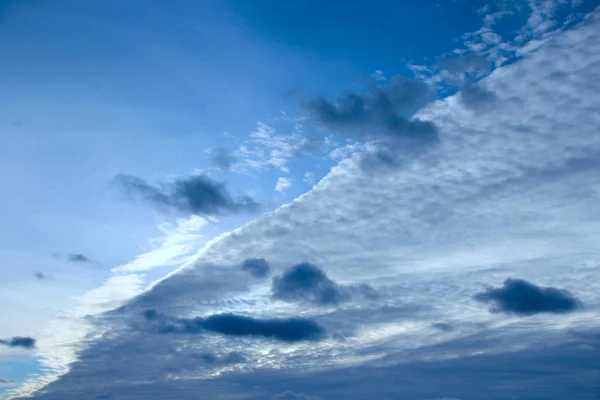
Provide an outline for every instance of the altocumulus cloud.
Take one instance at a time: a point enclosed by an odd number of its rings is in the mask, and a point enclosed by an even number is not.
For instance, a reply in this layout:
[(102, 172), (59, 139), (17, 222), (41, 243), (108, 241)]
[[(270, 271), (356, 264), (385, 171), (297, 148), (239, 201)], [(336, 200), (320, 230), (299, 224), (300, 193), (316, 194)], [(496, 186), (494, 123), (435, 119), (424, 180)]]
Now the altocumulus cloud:
[(206, 318), (169, 318), (162, 315), (154, 309), (148, 309), (144, 311), (144, 316), (147, 321), (156, 322), (157, 332), (161, 334), (196, 334), (204, 332), (209, 332), (236, 337), (261, 337), (291, 342), (321, 339), (325, 334), (325, 330), (312, 319), (304, 318), (284, 318), (260, 319), (228, 313), (212, 315)]
[(125, 194), (133, 198), (140, 199), (147, 202), (160, 210), (173, 210), (182, 213), (200, 215), (219, 215), (237, 212), (256, 212), (260, 207), (251, 196), (242, 196), (236, 199), (227, 191), (224, 184), (213, 180), (205, 175), (196, 175), (183, 179), (179, 179), (169, 184), (160, 184), (159, 187), (151, 185), (142, 179), (134, 176), (122, 174), (116, 177), (115, 181)]
[(354, 286), (341, 286), (327, 276), (323, 270), (312, 264), (308, 263), (302, 263), (292, 267), (286, 271), (280, 276), (273, 278), (272, 287), (272, 299), (290, 302), (305, 302), (320, 305), (336, 305), (358, 294), (370, 298), (375, 297), (375, 292), (371, 287), (365, 284)]
[(20, 337), (16, 336), (18, 337), (13, 337), (9, 339), (0, 339), (0, 344), (13, 348), (18, 348), (31, 349), (35, 347), (36, 340), (30, 337)]
[(494, 303), (490, 312), (500, 312), (516, 314), (525, 316), (540, 313), (569, 313), (583, 306), (581, 301), (569, 292), (565, 290), (558, 289), (551, 287), (542, 287), (521, 279), (506, 279), (502, 287), (498, 288), (491, 287), (473, 297), (480, 302)]

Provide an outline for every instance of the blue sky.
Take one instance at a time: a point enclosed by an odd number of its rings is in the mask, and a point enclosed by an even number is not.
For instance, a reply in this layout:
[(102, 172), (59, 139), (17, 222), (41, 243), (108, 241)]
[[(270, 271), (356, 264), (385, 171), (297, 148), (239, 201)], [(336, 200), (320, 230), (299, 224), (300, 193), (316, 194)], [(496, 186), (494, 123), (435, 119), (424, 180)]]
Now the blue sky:
[[(257, 1), (0, 1), (0, 298), (0, 397), (15, 398), (31, 393), (38, 399), (100, 398), (196, 398), (199, 390), (216, 398), (273, 399), (470, 399), (597, 398), (600, 302), (597, 284), (600, 272), (597, 175), (600, 39), (597, 0), (423, 1), (419, 2)], [(269, 271), (258, 277), (240, 266), (259, 262)], [(20, 337), (35, 338), (35, 346), (21, 346)], [(488, 393), (474, 387), (478, 379), (487, 382)], [(511, 372), (528, 360), (521, 373)]]

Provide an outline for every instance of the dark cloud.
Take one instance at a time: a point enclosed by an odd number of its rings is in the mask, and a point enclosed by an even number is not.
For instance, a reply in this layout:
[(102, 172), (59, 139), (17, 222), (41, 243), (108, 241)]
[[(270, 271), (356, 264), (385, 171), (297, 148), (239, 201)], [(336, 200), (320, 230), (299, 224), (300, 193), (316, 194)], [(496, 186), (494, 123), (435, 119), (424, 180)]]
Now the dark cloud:
[(220, 147), (212, 149), (208, 152), (209, 160), (213, 165), (224, 171), (229, 171), (234, 163), (238, 160), (228, 151), (223, 148)]
[(302, 263), (292, 267), (284, 272), (281, 276), (274, 277), (272, 283), (272, 299), (290, 302), (304, 302), (319, 305), (336, 305), (353, 297), (359, 297), (365, 299), (373, 299), (377, 297), (377, 294), (373, 288), (366, 284), (350, 285), (346, 286), (340, 285), (328, 277), (324, 271), (315, 265), (308, 263)]
[(197, 175), (184, 179), (177, 180), (170, 184), (163, 184), (158, 187), (153, 186), (138, 177), (120, 174), (115, 179), (117, 185), (130, 197), (143, 200), (163, 211), (167, 210), (199, 215), (219, 215), (237, 212), (256, 212), (260, 207), (251, 196), (243, 196), (236, 199), (231, 196), (222, 183), (215, 181), (204, 175)]
[(490, 312), (501, 312), (522, 315), (531, 315), (539, 313), (564, 313), (571, 312), (581, 307), (582, 303), (568, 291), (549, 287), (542, 287), (521, 279), (507, 279), (501, 288), (489, 288), (473, 297), (480, 302), (493, 303)]
[(400, 76), (395, 76), (386, 84), (373, 85), (362, 93), (349, 91), (332, 102), (323, 98), (319, 98), (309, 103), (308, 108), (316, 121), (333, 130), (340, 131), (364, 139), (370, 138), (377, 139), (412, 139), (429, 142), (437, 138), (437, 128), (434, 123), (411, 118), (415, 112), (433, 98), (432, 91), (426, 83)]
[(259, 278), (263, 278), (269, 275), (270, 271), (270, 266), (268, 262), (263, 258), (250, 258), (243, 261), (241, 268), (249, 273), (255, 277)]
[(246, 362), (246, 358), (242, 354), (238, 352), (231, 352), (224, 355), (218, 355), (210, 352), (198, 354), (197, 358), (206, 364), (215, 366), (219, 365), (225, 365), (238, 364)]
[(86, 255), (78, 253), (72, 253), (66, 255), (67, 259), (69, 262), (80, 263), (91, 263), (91, 261)]
[(454, 328), (451, 324), (447, 323), (439, 322), (441, 323), (436, 323), (432, 324), (432, 327), (441, 331), (446, 332), (450, 332), (454, 330)]
[(0, 339), (0, 344), (13, 348), (18, 348), (31, 349), (35, 347), (36, 340), (30, 337), (13, 337), (9, 339)]
[(47, 275), (42, 272), (38, 271), (34, 273), (34, 276), (39, 280), (45, 280), (49, 278)]
[(468, 108), (478, 111), (484, 110), (497, 101), (497, 95), (493, 92), (484, 87), (481, 83), (475, 83), (473, 84), (466, 84), (462, 89), (459, 98), (462, 104)]
[(339, 303), (345, 298), (339, 286), (327, 276), (325, 272), (320, 269), (316, 266), (309, 263), (301, 263), (287, 270), (280, 276), (274, 278), (272, 284), (272, 298), (285, 301), (305, 301), (316, 304), (323, 305), (334, 305)]
[(303, 318), (260, 319), (228, 313), (213, 315), (206, 318), (168, 318), (160, 314), (153, 309), (144, 310), (144, 318), (148, 321), (156, 323), (157, 332), (161, 334), (196, 334), (204, 332), (211, 332), (234, 337), (264, 337), (289, 342), (321, 339), (325, 333), (324, 329), (311, 319)]

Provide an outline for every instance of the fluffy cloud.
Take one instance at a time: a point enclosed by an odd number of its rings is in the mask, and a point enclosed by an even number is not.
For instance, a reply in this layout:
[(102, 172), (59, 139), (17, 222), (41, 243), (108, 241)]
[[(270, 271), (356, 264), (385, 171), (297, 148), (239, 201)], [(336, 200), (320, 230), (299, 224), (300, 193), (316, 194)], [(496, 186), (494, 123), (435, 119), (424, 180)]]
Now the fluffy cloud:
[(290, 178), (284, 177), (279, 177), (276, 183), (275, 190), (281, 193), (282, 193), (286, 190), (292, 186), (292, 181)]
[(491, 312), (501, 312), (512, 313), (520, 315), (531, 315), (539, 313), (564, 313), (571, 312), (581, 307), (581, 301), (567, 291), (550, 287), (542, 287), (521, 279), (507, 279), (501, 288), (489, 288), (473, 297), (478, 301), (494, 303)]
[(116, 183), (126, 194), (135, 199), (140, 199), (147, 202), (161, 210), (172, 210), (187, 214), (203, 215), (218, 215), (237, 212), (256, 212), (260, 206), (249, 196), (243, 196), (236, 199), (231, 196), (223, 184), (215, 181), (204, 175), (197, 175), (184, 179), (175, 180), (172, 184), (162, 185), (158, 187), (152, 186), (142, 179), (131, 175), (118, 175), (115, 179)]
[(16, 336), (18, 337), (13, 337), (9, 339), (0, 339), (0, 344), (13, 348), (19, 348), (30, 349), (35, 348), (36, 340), (30, 337), (24, 337)]
[(271, 269), (269, 263), (263, 258), (249, 258), (242, 262), (241, 268), (249, 273), (253, 276), (259, 278), (263, 278), (269, 275)]

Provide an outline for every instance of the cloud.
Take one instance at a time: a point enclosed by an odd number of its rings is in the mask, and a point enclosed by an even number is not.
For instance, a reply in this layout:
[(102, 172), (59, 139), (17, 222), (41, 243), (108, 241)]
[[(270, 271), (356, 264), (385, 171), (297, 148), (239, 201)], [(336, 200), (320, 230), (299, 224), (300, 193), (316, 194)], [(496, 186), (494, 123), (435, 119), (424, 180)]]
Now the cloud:
[(286, 391), (275, 395), (270, 399), (275, 400), (323, 400), (319, 397), (311, 396), (309, 396), (303, 393), (298, 393), (291, 391)]
[(208, 151), (209, 161), (221, 170), (225, 171), (229, 171), (237, 160), (237, 158), (230, 152), (224, 148), (219, 147), (217, 148), (211, 149)]
[(241, 266), (243, 270), (248, 272), (255, 277), (259, 278), (263, 278), (269, 275), (271, 269), (269, 263), (263, 258), (251, 258), (244, 260)]
[(325, 272), (310, 263), (301, 263), (287, 270), (280, 276), (274, 278), (272, 284), (272, 295), (273, 299), (288, 301), (305, 301), (316, 304), (323, 305), (334, 305), (340, 303), (344, 297), (340, 288), (335, 282), (328, 278)]
[(284, 177), (279, 177), (276, 184), (275, 189), (277, 191), (283, 194), (283, 192), (292, 186), (292, 181), (290, 178)]
[(364, 92), (358, 92), (348, 91), (333, 101), (329, 101), (324, 98), (318, 98), (308, 103), (307, 108), (315, 120), (337, 133), (347, 134), (361, 138), (388, 139), (392, 140), (403, 139), (411, 139), (421, 142), (432, 142), (437, 138), (438, 130), (433, 122), (410, 118), (415, 112), (433, 98), (429, 86), (424, 82), (400, 76), (395, 76), (387, 83), (372, 86)]
[(459, 99), (464, 106), (473, 110), (484, 110), (498, 100), (496, 94), (484, 87), (484, 85), (480, 83), (469, 83), (462, 87)]
[(309, 263), (302, 263), (292, 267), (287, 270), (280, 276), (274, 277), (272, 282), (271, 297), (274, 299), (289, 302), (304, 302), (319, 305), (335, 305), (348, 300), (354, 296), (358, 296), (367, 299), (373, 299), (378, 296), (372, 287), (366, 284), (346, 285), (339, 285), (328, 277), (326, 273), (321, 269), (314, 265)]
[(34, 273), (34, 276), (39, 280), (44, 280), (50, 278), (47, 275), (40, 271), (38, 271)]
[(91, 263), (91, 261), (86, 255), (78, 253), (71, 253), (66, 255), (66, 257), (69, 262), (78, 263)]
[(303, 182), (307, 184), (312, 185), (315, 183), (315, 175), (313, 172), (307, 171), (309, 172), (305, 172), (303, 176)]
[(22, 337), (16, 336), (18, 337), (13, 337), (9, 339), (0, 339), (0, 344), (13, 348), (17, 348), (32, 349), (35, 347), (36, 340), (30, 337)]
[(505, 281), (502, 287), (498, 288), (489, 288), (473, 297), (479, 302), (494, 303), (490, 311), (495, 312), (501, 312), (527, 316), (539, 313), (565, 313), (574, 311), (582, 306), (582, 303), (568, 291), (549, 287), (542, 287), (521, 279), (514, 279), (510, 278)]
[(294, 342), (321, 339), (325, 333), (324, 329), (311, 319), (303, 318), (286, 318), (260, 319), (228, 313), (212, 315), (206, 318), (199, 317), (190, 319), (186, 318), (172, 319), (163, 316), (153, 309), (146, 309), (143, 317), (148, 321), (158, 323), (157, 332), (161, 334), (196, 334), (206, 331), (234, 337), (263, 337), (288, 342)]
[(188, 214), (193, 214), (203, 216), (218, 215), (241, 212), (255, 212), (260, 208), (253, 198), (247, 195), (235, 199), (231, 196), (222, 183), (215, 181), (204, 175), (195, 175), (185, 179), (179, 179), (170, 184), (163, 184), (158, 187), (152, 186), (142, 179), (134, 176), (121, 174), (115, 178), (117, 185), (130, 197), (143, 200), (161, 210), (170, 210)]

